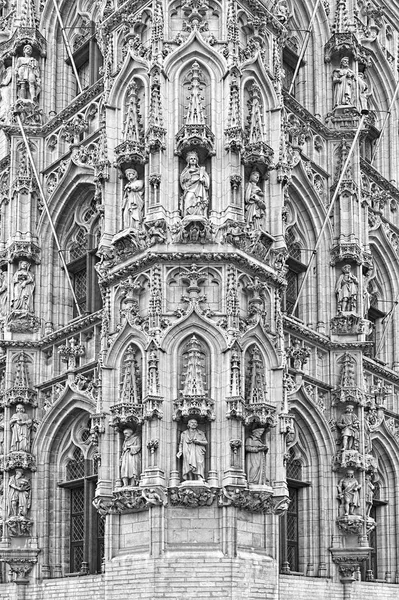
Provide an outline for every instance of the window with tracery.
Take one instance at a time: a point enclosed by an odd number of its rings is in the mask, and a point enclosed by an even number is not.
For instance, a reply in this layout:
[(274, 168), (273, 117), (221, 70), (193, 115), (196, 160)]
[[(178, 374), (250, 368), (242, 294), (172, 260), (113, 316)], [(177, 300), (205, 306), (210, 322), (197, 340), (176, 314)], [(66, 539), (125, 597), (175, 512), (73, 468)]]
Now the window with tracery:
[[(94, 266), (97, 261), (96, 252), (98, 243), (99, 233), (97, 202), (93, 195), (89, 195), (83, 202), (79, 201), (71, 219), (67, 236), (66, 246), (67, 252), (66, 257), (68, 270), (81, 314), (90, 313), (100, 309), (102, 304), (97, 275)], [(75, 305), (73, 316), (77, 316), (77, 309)]]
[(302, 460), (297, 458), (295, 451), (291, 448), (286, 466), (287, 481), (290, 503), (287, 512), (280, 518), (280, 565), (281, 571), (285, 573), (296, 572), (300, 571), (301, 539), (301, 530), (303, 527), (303, 517), (304, 513), (303, 498), (303, 488), (309, 485), (307, 482), (303, 481), (302, 472), (303, 465)]
[(66, 463), (63, 482), (59, 484), (65, 491), (69, 508), (69, 572), (82, 574), (101, 572), (101, 565), (104, 552), (104, 521), (97, 513), (92, 503), (94, 497), (97, 478), (97, 469), (96, 460), (89, 458), (85, 458), (81, 448), (76, 445)]

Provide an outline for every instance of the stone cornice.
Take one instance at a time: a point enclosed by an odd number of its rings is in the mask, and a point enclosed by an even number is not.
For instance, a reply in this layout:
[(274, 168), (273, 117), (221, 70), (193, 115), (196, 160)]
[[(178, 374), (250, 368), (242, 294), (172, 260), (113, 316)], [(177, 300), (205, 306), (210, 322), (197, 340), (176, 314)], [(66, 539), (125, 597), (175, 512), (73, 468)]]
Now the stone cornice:
[(234, 264), (269, 281), (275, 285), (283, 287), (287, 284), (284, 276), (271, 270), (267, 265), (263, 265), (255, 259), (248, 257), (238, 249), (233, 252), (187, 252), (187, 250), (173, 252), (164, 252), (156, 253), (145, 251), (137, 258), (124, 266), (120, 265), (109, 274), (105, 275), (100, 281), (100, 285), (104, 287), (108, 287), (127, 277), (133, 273), (138, 273), (148, 268), (157, 263), (170, 263), (177, 262), (180, 266), (183, 262), (208, 263), (221, 263)]
[(372, 165), (362, 158), (360, 158), (361, 171), (365, 173), (369, 177), (376, 183), (388, 192), (395, 198), (399, 201), (399, 189), (391, 183), (376, 170)]
[(305, 108), (292, 96), (285, 90), (283, 90), (284, 102), (285, 106), (293, 112), (300, 118), (306, 121), (314, 131), (320, 134), (326, 138), (332, 137), (336, 137), (336, 133), (334, 133), (310, 112)]
[(302, 323), (291, 317), (287, 315), (283, 315), (283, 323), (284, 329), (287, 329), (288, 331), (292, 331), (301, 335), (307, 340), (316, 343), (325, 348), (330, 348), (332, 344), (331, 340), (326, 336), (315, 331), (306, 326)]
[(88, 315), (85, 315), (72, 321), (63, 327), (44, 337), (39, 343), (40, 347), (45, 348), (52, 345), (55, 342), (63, 339), (76, 332), (79, 332), (96, 324), (101, 324), (103, 309), (97, 311)]
[[(28, 136), (32, 136), (45, 137), (62, 125), (65, 120), (67, 120), (82, 109), (87, 104), (102, 93), (104, 89), (104, 83), (102, 78), (97, 81), (89, 88), (79, 95), (65, 108), (44, 125), (36, 127), (24, 125), (24, 128)], [(20, 130), (18, 126), (14, 125), (4, 125), (0, 127), (9, 135), (20, 136)]]
[(385, 378), (393, 383), (399, 383), (399, 374), (387, 367), (378, 363), (372, 359), (368, 357), (364, 356), (363, 359), (363, 367), (374, 374), (378, 375)]

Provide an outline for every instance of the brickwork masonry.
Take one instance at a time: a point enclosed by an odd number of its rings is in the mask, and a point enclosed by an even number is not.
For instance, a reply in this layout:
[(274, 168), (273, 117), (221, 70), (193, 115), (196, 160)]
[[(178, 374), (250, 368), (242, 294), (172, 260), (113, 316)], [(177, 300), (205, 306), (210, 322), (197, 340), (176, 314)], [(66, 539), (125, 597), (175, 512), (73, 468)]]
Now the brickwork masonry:
[[(251, 557), (251, 553), (231, 559), (221, 556), (196, 556), (191, 558), (179, 553), (170, 554), (160, 559), (153, 559), (132, 555), (117, 558), (109, 563), (105, 574), (73, 578), (50, 579), (28, 586), (25, 597), (31, 600), (125, 600), (200, 600), (218, 598), (222, 600), (310, 600), (344, 600), (344, 589), (341, 584), (327, 579), (291, 576), (276, 577), (276, 565), (269, 557)], [(398, 600), (398, 586), (389, 584), (356, 582), (351, 585), (351, 600)], [(16, 584), (0, 584), (0, 600), (15, 600), (22, 597), (18, 592)]]

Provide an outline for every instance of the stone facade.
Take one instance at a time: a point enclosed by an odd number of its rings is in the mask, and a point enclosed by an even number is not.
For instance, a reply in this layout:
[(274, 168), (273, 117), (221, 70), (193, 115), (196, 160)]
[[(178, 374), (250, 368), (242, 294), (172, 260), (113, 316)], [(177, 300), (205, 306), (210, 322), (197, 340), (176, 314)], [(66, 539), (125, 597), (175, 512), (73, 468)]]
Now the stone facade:
[(6, 600), (103, 598), (114, 600), (130, 595), (144, 599), (324, 599), (397, 598), (399, 580), (399, 463), (398, 256), (399, 248), (397, 98), (399, 29), (396, 4), (345, 0), (321, 0), (311, 18), (314, 2), (246, 0), (87, 0), (58, 2), (59, 19), (53, 1), (0, 1), (0, 525), (0, 596)]

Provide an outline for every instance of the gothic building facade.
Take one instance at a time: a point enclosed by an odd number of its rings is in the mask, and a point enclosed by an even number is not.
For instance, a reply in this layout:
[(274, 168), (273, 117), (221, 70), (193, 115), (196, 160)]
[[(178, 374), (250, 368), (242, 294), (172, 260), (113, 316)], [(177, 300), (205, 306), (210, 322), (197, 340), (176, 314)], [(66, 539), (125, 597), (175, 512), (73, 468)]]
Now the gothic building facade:
[(398, 6), (390, 0), (208, 0), (0, 0), (0, 596), (3, 600), (166, 599), (303, 600), (307, 599), (356, 600), (363, 598), (393, 600), (399, 595), (399, 277)]

